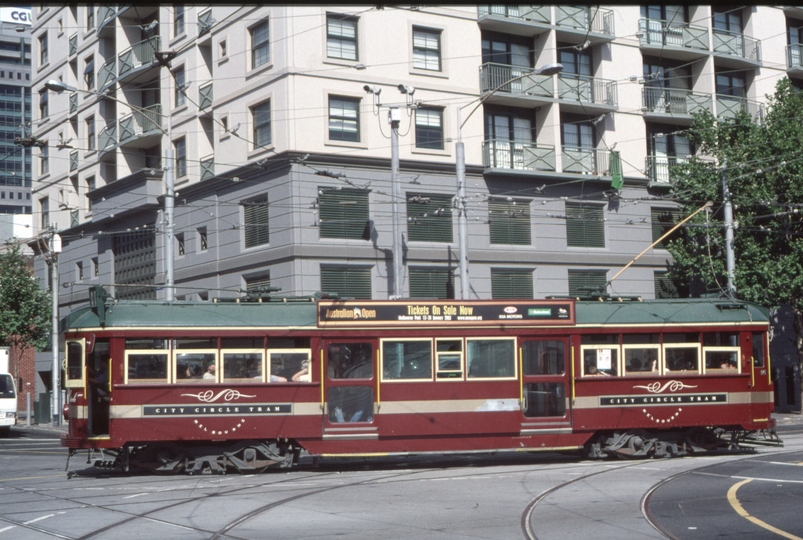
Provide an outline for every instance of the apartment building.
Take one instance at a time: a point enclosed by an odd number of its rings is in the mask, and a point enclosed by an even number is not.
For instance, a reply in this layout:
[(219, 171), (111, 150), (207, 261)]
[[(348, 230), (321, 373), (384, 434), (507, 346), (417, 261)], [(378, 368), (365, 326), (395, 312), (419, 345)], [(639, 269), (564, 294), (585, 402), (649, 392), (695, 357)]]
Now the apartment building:
[(0, 11), (0, 243), (16, 238), (25, 239), (32, 237), (31, 162), (31, 149), (15, 144), (15, 140), (29, 135), (31, 116), (31, 76), (30, 9), (2, 7)]
[[(764, 6), (385, 6), (56, 6), (34, 6), (33, 53), (34, 137), (47, 143), (34, 151), (34, 226), (40, 234), (55, 226), (64, 241), (59, 260), (60, 304), (68, 309), (86, 302), (88, 286), (103, 284), (116, 298), (169, 298), (163, 284), (173, 275), (175, 299), (211, 299), (272, 286), (291, 296), (326, 291), (352, 297), (382, 299), (393, 295), (394, 186), (402, 196), (395, 229), (402, 246), (401, 290), (404, 297), (451, 297), (462, 289), (459, 268), (459, 215), (465, 207), (471, 298), (538, 297), (579, 293), (586, 286), (603, 286), (668, 228), (678, 213), (666, 198), (670, 166), (693, 152), (684, 134), (694, 112), (704, 108), (723, 118), (742, 108), (761, 116), (764, 97), (784, 75), (803, 82), (799, 30), (803, 25), (803, 8)], [(652, 297), (673, 294), (663, 279), (669, 254), (659, 243), (606, 287), (613, 294)], [(456, 141), (465, 143), (466, 197), (456, 198)], [(398, 119), (399, 174), (392, 172), (391, 114)], [(555, 62), (564, 66), (559, 74), (538, 73)], [(39, 256), (36, 271), (44, 278), (47, 269)], [(172, 171), (175, 194), (167, 192)]]

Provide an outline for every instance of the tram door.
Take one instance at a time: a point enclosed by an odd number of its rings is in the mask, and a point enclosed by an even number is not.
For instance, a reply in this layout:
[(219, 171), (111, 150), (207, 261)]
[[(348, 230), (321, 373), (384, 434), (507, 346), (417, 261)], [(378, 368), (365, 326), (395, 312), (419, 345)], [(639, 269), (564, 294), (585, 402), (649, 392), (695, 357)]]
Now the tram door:
[(569, 387), (569, 362), (566, 355), (569, 350), (568, 340), (563, 338), (525, 339), (520, 341), (521, 393), (522, 401), (521, 406), (523, 417), (521, 426), (522, 432), (536, 432), (541, 429), (553, 429), (557, 427), (570, 426)]
[(87, 351), (86, 357), (87, 363), (86, 386), (87, 390), (88, 422), (88, 431), (89, 437), (109, 437), (109, 425), (112, 387), (111, 380), (111, 364), (108, 340), (97, 340), (91, 350)]
[(325, 420), (324, 425), (326, 430), (335, 432), (339, 428), (349, 428), (349, 432), (353, 432), (355, 428), (364, 427), (372, 431), (376, 430), (373, 424), (377, 409), (376, 404), (377, 393), (376, 340), (354, 340), (332, 341), (326, 340), (324, 344), (326, 367), (324, 377)]

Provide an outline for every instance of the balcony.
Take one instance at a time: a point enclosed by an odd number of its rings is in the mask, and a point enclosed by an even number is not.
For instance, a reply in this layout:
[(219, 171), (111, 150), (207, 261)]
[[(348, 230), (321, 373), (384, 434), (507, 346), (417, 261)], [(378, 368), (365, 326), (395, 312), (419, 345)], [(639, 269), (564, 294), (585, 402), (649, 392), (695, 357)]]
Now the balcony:
[(78, 49), (78, 44), (77, 42), (78, 38), (77, 34), (74, 34), (69, 37), (68, 44), (68, 56), (72, 56), (76, 54)]
[(796, 44), (791, 44), (786, 46), (786, 52), (787, 68), (789, 76), (803, 77), (803, 44), (798, 43)]
[(78, 108), (78, 92), (73, 92), (69, 94), (69, 114), (73, 114), (77, 112)]
[(551, 6), (509, 5), (478, 5), (478, 23), (486, 30), (526, 36), (534, 36), (547, 31), (552, 28), (551, 23)]
[(725, 66), (738, 68), (751, 67), (758, 67), (761, 63), (760, 40), (749, 37), (741, 33), (731, 32), (714, 28), (713, 33), (713, 50), (720, 60), (718, 64)]
[(679, 119), (690, 120), (692, 114), (706, 110), (713, 112), (713, 103), (712, 96), (707, 94), (695, 93), (690, 90), (669, 88), (657, 88), (643, 87), (642, 92), (642, 112), (652, 120), (658, 120), (665, 119), (674, 121)]
[(116, 57), (113, 57), (112, 59), (103, 64), (103, 65), (98, 72), (98, 91), (102, 92), (116, 81)]
[[(162, 119), (160, 104), (155, 104), (140, 110), (136, 110), (120, 118), (119, 123), (119, 145), (125, 144), (130, 140), (135, 138), (139, 140), (143, 139), (148, 135), (158, 134), (161, 135), (162, 131), (161, 119)], [(133, 146), (151, 146), (153, 142), (142, 141), (142, 143)]]
[(556, 168), (555, 147), (546, 145), (540, 145), (530, 142), (520, 142), (505, 140), (485, 140), (483, 144), (483, 164), (486, 169), (505, 169), (525, 171), (541, 171), (554, 172)]
[(73, 172), (77, 170), (79, 165), (79, 155), (78, 151), (72, 151), (69, 155), (69, 172)]
[(668, 156), (654, 156), (647, 156), (645, 160), (645, 173), (651, 183), (659, 183), (668, 184), (670, 181), (670, 168), (677, 165), (687, 163), (688, 157)]
[(156, 62), (156, 53), (160, 47), (160, 36), (154, 36), (146, 40), (136, 43), (118, 55), (119, 63), (117, 77), (122, 79), (137, 71), (143, 67), (148, 67)]
[(117, 143), (117, 125), (115, 121), (101, 129), (98, 135), (98, 151), (102, 153), (114, 148)]
[(110, 23), (119, 15), (121, 14), (129, 8), (129, 6), (98, 6), (96, 18), (97, 18), (97, 26), (96, 26), (98, 34), (100, 34), (105, 30), (111, 27)]
[(616, 81), (581, 75), (560, 73), (558, 77), (558, 98), (565, 101), (582, 103), (582, 110), (588, 112), (594, 111), (599, 112), (611, 111), (617, 109), (617, 85)]
[(562, 146), (562, 169), (564, 173), (569, 173), (600, 176), (610, 176), (609, 155), (609, 151), (590, 148), (581, 148)]
[(653, 49), (663, 57), (673, 58), (683, 60), (690, 60), (708, 54), (710, 50), (708, 28), (694, 25), (673, 23), (665, 20), (642, 18), (639, 22), (639, 30), (637, 35), (640, 41), (640, 48), (649, 50)]
[(204, 181), (213, 178), (215, 175), (214, 159), (214, 155), (213, 155), (200, 159), (201, 174), (200, 177), (201, 181)]
[(212, 17), (212, 7), (200, 12), (197, 17), (198, 25), (198, 33), (199, 37), (202, 36), (210, 31), (215, 21)]
[(199, 109), (204, 110), (212, 106), (213, 102), (213, 83), (209, 82), (208, 84), (199, 87)]
[(555, 6), (555, 23), (558, 33), (558, 39), (562, 41), (581, 43), (590, 38), (596, 38), (595, 41), (603, 40), (610, 41), (614, 39), (614, 15), (612, 10), (585, 6), (560, 6)]
[(746, 110), (752, 116), (762, 122), (764, 115), (764, 107), (761, 103), (741, 97), (722, 95), (716, 95), (716, 116), (720, 119), (733, 119), (740, 110)]
[(535, 75), (532, 68), (493, 63), (487, 63), (480, 66), (480, 89), (482, 93), (495, 91), (495, 98), (489, 97), (488, 102), (511, 105), (516, 105), (517, 101), (509, 99), (512, 97), (531, 98), (543, 97), (548, 98), (554, 98), (554, 75)]

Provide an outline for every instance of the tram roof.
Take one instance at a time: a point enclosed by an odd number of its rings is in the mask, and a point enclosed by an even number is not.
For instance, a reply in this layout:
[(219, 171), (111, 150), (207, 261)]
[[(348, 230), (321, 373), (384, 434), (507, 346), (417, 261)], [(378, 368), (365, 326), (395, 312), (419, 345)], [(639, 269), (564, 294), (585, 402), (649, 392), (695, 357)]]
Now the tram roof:
[[(106, 305), (105, 319), (102, 323), (95, 309), (87, 307), (76, 310), (62, 319), (62, 331), (88, 328), (185, 327), (317, 327), (317, 305), (314, 301), (300, 302), (171, 302), (134, 302), (122, 301)], [(575, 301), (577, 325), (632, 325), (751, 323), (766, 324), (769, 319), (767, 310), (755, 304), (724, 299), (664, 299), (639, 301)], [(443, 303), (460, 303), (454, 300)]]

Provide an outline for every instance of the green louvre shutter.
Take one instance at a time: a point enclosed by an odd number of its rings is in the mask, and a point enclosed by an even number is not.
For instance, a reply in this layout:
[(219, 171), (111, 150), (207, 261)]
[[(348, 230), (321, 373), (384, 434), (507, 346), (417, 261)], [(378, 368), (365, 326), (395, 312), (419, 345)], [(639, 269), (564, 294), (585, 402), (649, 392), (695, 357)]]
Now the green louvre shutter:
[(533, 286), (533, 276), (531, 271), (500, 269), (491, 268), (492, 299), (524, 298), (532, 299), (534, 295)]
[(444, 242), (449, 243), (453, 242), (452, 207), (452, 197), (445, 195), (417, 194), (407, 194), (407, 220), (408, 240), (414, 241)]
[(267, 290), (270, 286), (270, 274), (254, 278), (245, 278), (246, 284), (246, 291), (250, 293), (251, 292), (258, 292)]
[(605, 248), (604, 217), (603, 208), (598, 206), (567, 204), (566, 207), (567, 245), (571, 247), (578, 247)]
[(450, 299), (454, 298), (454, 283), (450, 271), (446, 269), (418, 269), (410, 268), (409, 273), (410, 298), (433, 298)]
[(530, 200), (502, 200), (492, 199), (488, 202), (490, 239), (491, 244), (531, 245)]
[[(653, 242), (658, 240), (678, 222), (680, 213), (677, 209), (665, 208), (651, 208), (651, 216), (652, 238)], [(656, 244), (655, 248), (665, 249), (666, 243), (674, 238), (674, 233), (660, 243)]]
[(601, 270), (568, 270), (569, 296), (573, 297), (586, 296), (590, 294), (589, 288), (594, 288), (603, 293), (607, 292), (607, 271)]
[(248, 248), (269, 243), (269, 216), (268, 197), (265, 195), (258, 198), (247, 201), (241, 203), (244, 209), (245, 247)]
[(360, 239), (364, 239), (369, 217), (369, 194), (368, 190), (350, 189), (330, 189), (319, 186), (320, 238)]
[(342, 298), (371, 299), (371, 269), (363, 267), (323, 266), (320, 267), (321, 277), (321, 291), (327, 293), (336, 293)]
[(655, 298), (661, 299), (662, 298), (679, 298), (679, 294), (673, 282), (668, 277), (668, 273), (664, 271), (656, 271), (654, 274), (654, 284)]

